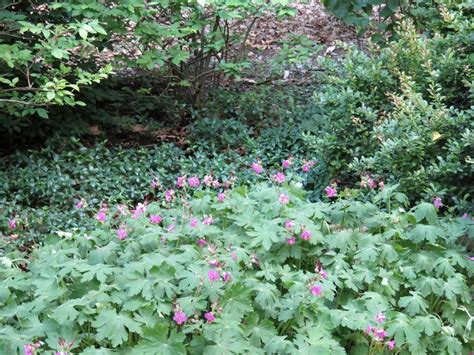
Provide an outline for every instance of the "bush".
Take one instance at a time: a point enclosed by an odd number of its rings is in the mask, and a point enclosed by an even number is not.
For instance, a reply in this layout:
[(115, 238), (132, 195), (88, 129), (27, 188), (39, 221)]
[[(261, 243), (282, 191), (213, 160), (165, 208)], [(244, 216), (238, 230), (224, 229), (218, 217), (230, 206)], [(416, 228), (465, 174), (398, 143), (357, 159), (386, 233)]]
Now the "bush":
[(304, 193), (286, 182), (277, 188), (259, 184), (249, 189), (242, 187), (225, 193), (224, 200), (211, 191), (197, 191), (192, 199), (178, 193), (170, 204), (164, 200), (139, 206), (132, 211), (111, 203), (101, 209), (103, 223), (97, 220), (95, 230), (89, 233), (62, 233), (52, 236), (26, 260), (15, 253), (1, 257), (0, 348), (5, 353), (15, 353), (24, 346), (40, 345), (40, 351), (59, 350), (88, 354), (118, 350), (131, 354), (238, 353), (307, 353), (336, 354), (348, 352), (367, 353), (383, 353), (391, 345), (401, 354), (416, 353), (460, 354), (469, 351), (473, 338), (468, 326), (472, 320), (469, 287), (473, 280), (473, 272), (464, 247), (457, 242), (461, 238), (472, 237), (474, 224), (468, 219), (438, 218), (435, 206), (424, 203), (407, 212), (399, 212), (397, 205), (385, 213), (372, 204), (341, 200), (333, 203), (308, 203), (301, 198)]
[(446, 26), (452, 27), (452, 32), (437, 32), (428, 38), (418, 34), (409, 22), (401, 22), (397, 34), (398, 40), (390, 42), (387, 47), (379, 49), (373, 48), (369, 55), (358, 50), (351, 49), (339, 65), (331, 60), (326, 61), (327, 71), (322, 87), (315, 95), (318, 112), (305, 122), (301, 128), (311, 131), (306, 140), (324, 161), (331, 175), (346, 184), (354, 184), (360, 176), (368, 174), (391, 183), (399, 183), (403, 192), (407, 192), (413, 201), (423, 197), (433, 197), (440, 194), (457, 201), (468, 198), (467, 193), (471, 191), (472, 165), (469, 161), (472, 151), (473, 112), (471, 107), (469, 55), (470, 49), (462, 33), (465, 23), (461, 10), (452, 14), (456, 21), (445, 16)]

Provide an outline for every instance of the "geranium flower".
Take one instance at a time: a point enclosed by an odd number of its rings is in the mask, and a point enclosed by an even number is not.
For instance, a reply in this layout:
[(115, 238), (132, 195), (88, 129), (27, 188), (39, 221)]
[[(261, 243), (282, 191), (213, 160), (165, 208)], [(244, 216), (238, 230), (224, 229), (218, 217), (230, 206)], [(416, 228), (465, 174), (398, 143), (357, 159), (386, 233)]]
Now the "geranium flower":
[(288, 245), (294, 245), (296, 243), (296, 239), (293, 235), (293, 237), (287, 239), (286, 241)]
[(122, 240), (126, 239), (128, 234), (126, 230), (122, 228), (121, 228), (119, 229), (118, 229), (116, 233), (117, 233), (117, 237), (121, 240)]
[(285, 181), (285, 175), (281, 172), (280, 172), (276, 173), (276, 174), (272, 176), (272, 179), (276, 182), (281, 184), (282, 183)]
[(435, 208), (439, 209), (443, 204), (442, 205), (442, 201), (440, 197), (436, 197), (435, 199), (434, 197), (433, 204), (435, 207)]
[(322, 285), (318, 284), (316, 284), (312, 286), (310, 290), (311, 290), (311, 293), (315, 296), (321, 296), (322, 294)]
[(158, 224), (162, 222), (163, 218), (161, 216), (157, 215), (151, 215), (149, 218), (150, 222), (154, 224)]
[(212, 311), (208, 312), (207, 311), (204, 315), (204, 316), (207, 321), (207, 323), (211, 323), (216, 319)]
[(327, 197), (332, 198), (337, 196), (337, 191), (334, 187), (330, 186), (327, 186), (325, 189), (325, 190)]
[(200, 185), (200, 181), (198, 177), (194, 176), (189, 178), (188, 179), (188, 183), (190, 187), (195, 188), (199, 187)]
[(295, 226), (295, 222), (291, 220), (286, 220), (284, 225), (286, 230), (291, 231), (294, 226)]
[(208, 272), (208, 277), (211, 282), (212, 282), (220, 280), (220, 276), (218, 272), (216, 270), (212, 269), (211, 268)]
[(194, 228), (198, 226), (198, 219), (196, 218), (191, 218), (190, 223), (189, 222), (190, 227)]
[(279, 202), (284, 205), (288, 204), (289, 202), (289, 198), (288, 196), (284, 194), (280, 194), (279, 197)]
[(306, 240), (306, 241), (311, 239), (312, 235), (312, 233), (308, 230), (303, 230), (300, 235), (301, 239)]
[(187, 317), (185, 313), (180, 311), (176, 311), (173, 317), (173, 319), (179, 326), (187, 321)]
[(225, 197), (225, 193), (220, 192), (219, 194), (218, 192), (217, 199), (219, 202), (223, 202), (224, 201), (226, 196)]
[(380, 324), (382, 323), (386, 320), (386, 316), (381, 312), (378, 312), (375, 316), (375, 321)]
[(101, 210), (100, 210), (96, 216), (96, 218), (99, 222), (103, 222), (102, 223), (106, 221), (106, 215), (105, 211)]
[(251, 167), (253, 171), (257, 174), (261, 174), (263, 171), (263, 169), (260, 164), (253, 162), (255, 163), (252, 163)]
[(390, 351), (394, 349), (396, 344), (395, 340), (393, 339), (391, 340), (390, 340), (387, 344)]

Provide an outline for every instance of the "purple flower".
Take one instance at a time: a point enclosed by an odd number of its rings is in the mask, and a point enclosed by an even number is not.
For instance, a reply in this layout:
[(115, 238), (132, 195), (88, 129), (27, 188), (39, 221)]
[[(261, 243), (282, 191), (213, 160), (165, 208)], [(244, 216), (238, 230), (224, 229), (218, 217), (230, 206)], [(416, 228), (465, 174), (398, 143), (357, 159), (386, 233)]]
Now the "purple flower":
[(386, 316), (381, 312), (378, 312), (375, 316), (375, 321), (380, 324), (381, 324), (386, 320)]
[(198, 226), (198, 219), (193, 217), (192, 219), (191, 217), (190, 224), (189, 222), (190, 227), (194, 228)]
[(369, 177), (367, 180), (368, 185), (370, 189), (375, 189), (377, 186), (377, 182), (371, 178)]
[(198, 177), (194, 176), (189, 178), (188, 179), (188, 183), (190, 187), (195, 188), (199, 187), (200, 185), (200, 181)]
[(220, 280), (220, 276), (218, 272), (216, 270), (212, 269), (211, 268), (208, 272), (208, 277), (211, 282), (212, 282)]
[(10, 229), (15, 229), (17, 227), (16, 220), (14, 219), (9, 219), (8, 221), (8, 225)]
[(303, 230), (300, 235), (301, 239), (305, 240), (307, 241), (311, 239), (312, 235), (310, 231), (308, 230)]
[(157, 215), (151, 215), (149, 218), (150, 222), (154, 224), (158, 224), (162, 222), (162, 220), (163, 220), (161, 216)]
[(210, 311), (210, 312), (205, 313), (204, 316), (207, 321), (207, 323), (211, 323), (215, 320), (215, 316), (214, 316), (213, 312)]
[(226, 196), (225, 197), (225, 193), (220, 192), (219, 194), (218, 192), (217, 199), (219, 202), (223, 202), (224, 201)]
[(133, 219), (137, 219), (143, 214), (146, 212), (146, 205), (142, 203), (138, 203), (135, 209), (135, 210), (132, 211), (132, 217)]
[(291, 220), (286, 220), (284, 225), (287, 230), (290, 231), (291, 231), (294, 226), (295, 226), (295, 222)]
[(25, 345), (24, 346), (24, 355), (33, 355), (35, 351), (35, 347), (31, 344), (27, 344)]
[(121, 240), (123, 240), (127, 238), (128, 234), (126, 230), (122, 228), (118, 229), (116, 233), (118, 238)]
[(388, 348), (390, 351), (394, 349), (396, 344), (395, 340), (393, 339), (391, 340), (387, 343), (388, 347)]
[(473, 261), (474, 261), (474, 256), (470, 256), (469, 255), (468, 260)]
[(372, 326), (369, 324), (368, 324), (366, 329), (365, 332), (367, 335), (371, 335), (370, 334), (373, 330)]
[(186, 181), (186, 177), (184, 176), (178, 176), (176, 182), (176, 186), (179, 188), (181, 188), (185, 187)]
[(103, 222), (102, 223), (106, 221), (106, 214), (104, 210), (100, 210), (96, 216), (96, 218), (99, 222)]
[(327, 197), (332, 198), (337, 196), (337, 191), (334, 187), (330, 186), (329, 186), (325, 188), (325, 190)]
[(220, 182), (218, 180), (214, 180), (212, 183), (212, 186), (215, 188), (219, 188), (220, 186)]
[(279, 197), (279, 202), (284, 205), (288, 204), (289, 202), (289, 198), (288, 196), (284, 194), (280, 194)]
[(320, 275), (322, 279), (327, 279), (327, 272), (323, 269), (321, 268), (320, 272), (319, 270), (319, 275)]
[(439, 209), (443, 204), (442, 205), (442, 201), (440, 197), (436, 197), (435, 199), (434, 197), (433, 204), (435, 207), (435, 208)]
[(253, 162), (255, 163), (252, 163), (251, 167), (253, 171), (257, 174), (261, 174), (263, 171), (263, 169), (260, 164)]
[(272, 179), (276, 182), (281, 184), (282, 183), (285, 181), (285, 176), (282, 172), (278, 172), (278, 173), (272, 176)]
[(321, 296), (322, 294), (322, 285), (318, 284), (316, 284), (312, 286), (310, 290), (311, 290), (311, 293), (315, 296)]
[(150, 184), (150, 185), (152, 189), (156, 189), (159, 185), (159, 181), (156, 179), (152, 179), (152, 180)]
[(293, 235), (293, 237), (287, 239), (286, 241), (288, 245), (294, 245), (296, 243), (296, 239)]
[(82, 209), (84, 205), (84, 203), (82, 199), (80, 200), (75, 204), (75, 208), (78, 209)]
[(283, 160), (282, 163), (282, 168), (285, 169), (290, 167), (291, 165), (291, 160), (287, 159), (285, 160)]
[(374, 329), (373, 331), (375, 339), (379, 341), (384, 341), (382, 340), (386, 337), (386, 333), (384, 329), (382, 328), (378, 329)]
[(222, 277), (224, 282), (226, 282), (230, 281), (231, 275), (231, 274), (227, 272), (223, 272)]
[(213, 179), (212, 175), (205, 175), (203, 179), (203, 183), (207, 186), (209, 187), (212, 186), (213, 180)]
[(209, 217), (205, 217), (202, 222), (205, 225), (211, 225), (213, 222), (213, 217), (211, 216), (207, 216)]
[(185, 313), (180, 311), (176, 311), (173, 317), (173, 319), (179, 326), (187, 321), (187, 317)]
[(165, 200), (168, 202), (170, 202), (173, 198), (175, 194), (174, 190), (170, 189), (168, 190), (166, 190), (165, 195)]
[(309, 172), (311, 168), (315, 165), (315, 162), (309, 161), (310, 162), (305, 162), (303, 166), (302, 167), (303, 172)]
[(197, 243), (200, 247), (204, 247), (207, 243), (205, 239), (199, 239), (197, 242)]

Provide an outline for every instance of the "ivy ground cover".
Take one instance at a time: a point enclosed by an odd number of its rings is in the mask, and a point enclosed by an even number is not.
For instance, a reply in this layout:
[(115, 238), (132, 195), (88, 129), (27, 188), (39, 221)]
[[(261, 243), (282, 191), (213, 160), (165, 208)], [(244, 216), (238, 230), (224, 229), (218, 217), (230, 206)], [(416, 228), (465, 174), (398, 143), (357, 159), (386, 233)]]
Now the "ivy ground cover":
[[(52, 352), (82, 354), (232, 354), (237, 353), (272, 354), (465, 354), (472, 350), (473, 336), (471, 328), (474, 312), (472, 304), (473, 261), (463, 244), (473, 233), (473, 224), (470, 218), (440, 218), (433, 203), (421, 204), (406, 212), (396, 206), (386, 209), (368, 202), (336, 200), (336, 191), (329, 190), (330, 202), (306, 203), (303, 190), (274, 176), (277, 185), (257, 184), (250, 188), (239, 187), (223, 192), (200, 190), (183, 193), (167, 190), (159, 201), (129, 208), (123, 205), (103, 207), (96, 215), (97, 229), (86, 234), (62, 232), (52, 236), (25, 258), (13, 253), (0, 258), (0, 353), (48, 354)], [(201, 185), (198, 177), (181, 181), (191, 187)]]

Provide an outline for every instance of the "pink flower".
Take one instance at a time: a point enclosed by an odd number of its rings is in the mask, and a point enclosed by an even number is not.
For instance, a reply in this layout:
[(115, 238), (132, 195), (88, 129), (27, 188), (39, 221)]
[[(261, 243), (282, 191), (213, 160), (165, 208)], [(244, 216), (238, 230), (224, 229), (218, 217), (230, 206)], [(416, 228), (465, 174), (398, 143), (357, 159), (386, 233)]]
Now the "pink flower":
[(294, 245), (296, 243), (296, 239), (293, 235), (293, 237), (287, 239), (286, 241), (288, 245)]
[(231, 274), (227, 272), (223, 272), (222, 276), (223, 280), (225, 283), (229, 281), (230, 281), (231, 277)]
[(124, 216), (128, 214), (128, 207), (126, 205), (120, 204), (122, 205), (118, 205), (117, 208), (120, 214)]
[(205, 175), (203, 179), (203, 182), (206, 186), (210, 187), (211, 186), (213, 182), (213, 178), (212, 175)]
[(377, 182), (371, 178), (369, 177), (367, 180), (368, 185), (370, 189), (375, 189), (377, 186)]
[(226, 196), (225, 197), (225, 193), (220, 192), (219, 194), (218, 192), (217, 199), (219, 202), (223, 202), (224, 201)]
[(196, 218), (191, 218), (190, 223), (189, 222), (190, 227), (194, 228), (198, 226), (198, 219)]
[(186, 181), (186, 177), (184, 176), (180, 176), (178, 177), (177, 178), (176, 185), (178, 188), (182, 188), (185, 187)]
[(319, 276), (320, 275), (322, 279), (327, 279), (327, 272), (323, 269), (322, 268), (319, 272)]
[(152, 179), (152, 180), (150, 184), (150, 185), (152, 189), (156, 189), (159, 185), (159, 181), (156, 179)]
[(208, 272), (208, 277), (211, 283), (212, 282), (220, 280), (220, 276), (219, 273), (215, 270), (214, 269), (210, 269)]
[(395, 340), (393, 339), (391, 340), (390, 340), (387, 344), (390, 351), (394, 349), (396, 344)]
[(8, 225), (10, 229), (15, 229), (17, 227), (16, 220), (14, 219), (9, 219), (8, 221)]
[(146, 205), (142, 203), (138, 203), (135, 209), (135, 210), (132, 211), (132, 217), (133, 219), (137, 219), (143, 214), (146, 212)]
[(381, 182), (380, 180), (379, 185), (380, 190), (383, 190), (385, 185), (384, 186), (384, 182), (382, 180)]
[(370, 334), (373, 330), (372, 326), (369, 324), (368, 324), (365, 332), (367, 335), (371, 335)]
[(443, 204), (442, 205), (442, 201), (440, 197), (436, 197), (435, 199), (434, 197), (433, 204), (435, 207), (435, 208), (439, 209)]
[(305, 240), (307, 241), (311, 239), (312, 235), (312, 233), (308, 230), (303, 230), (300, 235), (301, 239)]
[(187, 321), (187, 317), (185, 313), (180, 311), (176, 311), (178, 312), (175, 312), (173, 319), (179, 326)]
[(386, 337), (386, 333), (384, 329), (382, 328), (378, 329), (374, 329), (373, 331), (375, 339), (381, 341)]
[(188, 179), (188, 183), (190, 187), (195, 188), (199, 187), (200, 185), (200, 181), (198, 177), (194, 176), (189, 178)]
[(278, 172), (278, 173), (272, 176), (272, 179), (276, 182), (281, 184), (282, 183), (285, 181), (285, 176), (282, 172)]
[(302, 167), (303, 172), (309, 172), (311, 168), (315, 165), (315, 162), (309, 161), (310, 162), (305, 162), (303, 166)]
[(287, 159), (285, 160), (283, 160), (282, 163), (282, 168), (285, 169), (290, 167), (291, 165), (291, 160)]
[(386, 316), (381, 312), (378, 312), (375, 316), (375, 321), (380, 324), (382, 323), (386, 320)]
[(35, 349), (34, 345), (30, 344), (26, 344), (25, 346), (24, 344), (24, 355), (34, 355)]
[(279, 202), (284, 205), (288, 204), (289, 202), (289, 198), (288, 196), (284, 194), (280, 194), (279, 197)]
[(205, 313), (204, 316), (207, 321), (207, 323), (211, 323), (216, 319), (213, 313), (213, 312), (210, 311), (210, 312)]
[(126, 230), (122, 228), (118, 229), (116, 233), (117, 233), (117, 237), (121, 240), (123, 240), (128, 237), (126, 236), (128, 235)]
[(325, 190), (327, 197), (331, 198), (337, 196), (337, 191), (334, 187), (330, 186), (329, 186), (325, 188)]
[(168, 202), (170, 202), (173, 198), (175, 194), (174, 190), (170, 189), (168, 190), (166, 190), (165, 195), (165, 200)]
[(284, 225), (287, 230), (290, 231), (291, 231), (294, 226), (295, 226), (295, 222), (291, 220), (286, 220)]
[(473, 261), (474, 261), (474, 256), (470, 256), (469, 255), (468, 260)]
[(197, 243), (200, 247), (204, 247), (207, 243), (205, 239), (199, 239), (197, 242)]
[(103, 222), (102, 223), (106, 221), (106, 214), (104, 210), (100, 210), (96, 216), (96, 218), (99, 222)]
[(251, 167), (253, 171), (257, 174), (261, 174), (263, 171), (263, 169), (260, 164), (253, 162), (255, 163), (252, 163)]
[(163, 218), (161, 216), (157, 215), (151, 215), (149, 218), (150, 222), (154, 224), (158, 224), (162, 222)]
[(234, 261), (237, 261), (238, 257), (237, 259), (237, 255), (235, 251), (233, 251), (232, 253), (231, 251), (231, 256)]
[(311, 290), (311, 293), (315, 296), (321, 296), (322, 294), (322, 285), (316, 284), (312, 286), (310, 290)]
[(469, 215), (466, 213), (465, 212), (462, 216), (463, 219), (469, 219)]
[(75, 204), (75, 208), (78, 209), (82, 209), (84, 205), (84, 203), (82, 199), (80, 200)]
[(218, 180), (214, 180), (212, 183), (212, 186), (215, 188), (219, 188), (220, 186), (220, 182)]
[(207, 216), (209, 217), (205, 217), (202, 222), (205, 225), (211, 225), (213, 222), (213, 217), (211, 216)]
[(215, 259), (211, 260), (208, 262), (209, 265), (215, 267), (219, 266), (219, 261)]
[(167, 227), (167, 231), (170, 233), (174, 231), (175, 227), (175, 225), (173, 224), (169, 224)]

